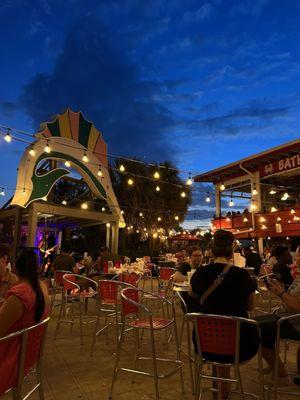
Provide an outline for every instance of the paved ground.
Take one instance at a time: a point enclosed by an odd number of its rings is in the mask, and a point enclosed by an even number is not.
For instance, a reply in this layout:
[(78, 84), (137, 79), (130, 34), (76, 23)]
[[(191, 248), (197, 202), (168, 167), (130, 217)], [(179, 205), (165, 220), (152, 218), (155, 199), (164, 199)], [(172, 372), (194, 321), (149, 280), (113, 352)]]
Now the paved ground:
[[(116, 334), (113, 328), (109, 330), (109, 344), (106, 345), (105, 336), (100, 336), (97, 340), (94, 356), (90, 358), (90, 349), (94, 324), (84, 326), (84, 344), (80, 346), (79, 329), (76, 325), (71, 333), (70, 326), (61, 326), (56, 340), (54, 340), (54, 334), (58, 310), (56, 306), (49, 326), (47, 341), (44, 354), (44, 384), (45, 400), (72, 400), (76, 399), (97, 400), (108, 399), (115, 356), (116, 342), (115, 338)], [(137, 377), (136, 382), (132, 384), (130, 375), (126, 373), (120, 373), (116, 384), (113, 398), (117, 400), (147, 400), (154, 399), (154, 386), (151, 378)], [(160, 381), (160, 392), (162, 400), (178, 399), (187, 400), (194, 399), (191, 393), (191, 388), (187, 357), (183, 355), (183, 360), (187, 362), (183, 369), (185, 385), (185, 394), (181, 394), (179, 374), (177, 374), (165, 380)], [(255, 359), (242, 368), (242, 376), (245, 390), (257, 394), (259, 389), (256, 370), (258, 361)], [(133, 361), (134, 338), (132, 334), (128, 333), (124, 345), (124, 351), (122, 355), (122, 365), (132, 367)], [(174, 341), (170, 343), (168, 351), (166, 348), (164, 335), (157, 334), (157, 346), (159, 355), (174, 357)], [(291, 345), (288, 354), (288, 368), (291, 373), (295, 372), (295, 345)], [(146, 335), (143, 339), (143, 349), (147, 350), (149, 342)], [(290, 389), (300, 392), (300, 388), (293, 385)], [(296, 398), (284, 395), (279, 397), (283, 399)], [(146, 368), (148, 363), (142, 362), (141, 367)], [(178, 306), (178, 317), (181, 318), (181, 311)], [(239, 395), (233, 395), (232, 399), (238, 399)], [(212, 398), (207, 393), (206, 398)], [(38, 397), (34, 394), (32, 398)], [(9, 397), (5, 395), (5, 400)]]

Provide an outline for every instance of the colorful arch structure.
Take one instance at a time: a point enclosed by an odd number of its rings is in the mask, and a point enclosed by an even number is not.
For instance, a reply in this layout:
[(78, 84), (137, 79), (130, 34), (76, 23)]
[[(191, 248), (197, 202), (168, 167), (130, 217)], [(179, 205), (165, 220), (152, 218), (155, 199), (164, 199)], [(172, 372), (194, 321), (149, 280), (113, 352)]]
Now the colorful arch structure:
[[(68, 109), (62, 114), (57, 114), (53, 120), (42, 125), (42, 130), (35, 135), (37, 140), (26, 148), (19, 164), (17, 180), (17, 187), (11, 205), (26, 208), (30, 206), (34, 208), (35, 202), (47, 196), (57, 181), (71, 172), (66, 168), (55, 168), (41, 175), (37, 170), (42, 161), (50, 160), (63, 162), (69, 161), (71, 165), (83, 178), (95, 196), (106, 200), (112, 214), (97, 213), (104, 223), (112, 222), (117, 230), (126, 225), (113, 189), (108, 169), (107, 154), (107, 146), (101, 134), (91, 122), (85, 119), (82, 113)], [(82, 217), (90, 211), (78, 210)], [(88, 157), (88, 162), (81, 161), (84, 154)], [(48, 144), (51, 150), (49, 154), (44, 147)], [(32, 246), (32, 232), (28, 243)], [(29, 153), (33, 148), (35, 152), (34, 157)], [(103, 176), (98, 176), (99, 167)], [(114, 251), (118, 245), (113, 242)], [(44, 208), (48, 206), (49, 212), (51, 207), (45, 203)], [(113, 237), (117, 238), (119, 234), (115, 233)]]

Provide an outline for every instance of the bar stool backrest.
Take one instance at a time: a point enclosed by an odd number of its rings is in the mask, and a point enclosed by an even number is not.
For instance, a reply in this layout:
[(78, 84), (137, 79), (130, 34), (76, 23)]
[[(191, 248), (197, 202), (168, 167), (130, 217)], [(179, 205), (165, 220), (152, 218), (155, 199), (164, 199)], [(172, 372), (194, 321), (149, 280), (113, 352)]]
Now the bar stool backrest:
[(63, 276), (66, 274), (68, 274), (68, 271), (59, 270), (55, 270), (57, 271), (54, 271), (54, 280), (56, 285), (59, 286), (63, 286)]
[(158, 271), (159, 271), (159, 279), (163, 281), (168, 281), (170, 280), (172, 275), (176, 272), (176, 269), (168, 267), (160, 267)]
[(118, 284), (119, 282), (109, 280), (105, 280), (101, 281), (101, 279), (98, 284), (99, 292), (99, 296), (102, 304), (117, 304), (118, 296)]
[(64, 274), (63, 277), (63, 286), (65, 291), (70, 290), (78, 289), (78, 285), (76, 283), (76, 275), (72, 274)]
[(141, 278), (141, 275), (134, 273), (123, 273), (119, 275), (119, 280), (123, 282), (131, 285), (137, 287), (138, 284)]
[(139, 310), (139, 290), (135, 288), (126, 288), (121, 291), (122, 296), (122, 313), (125, 317), (126, 316), (130, 314), (137, 314)]

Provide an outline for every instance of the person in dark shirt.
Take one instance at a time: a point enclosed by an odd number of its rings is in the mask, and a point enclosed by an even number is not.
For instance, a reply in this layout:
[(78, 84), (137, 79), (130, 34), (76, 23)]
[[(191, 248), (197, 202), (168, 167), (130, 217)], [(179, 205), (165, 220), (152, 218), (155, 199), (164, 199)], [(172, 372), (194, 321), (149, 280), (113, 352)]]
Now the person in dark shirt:
[(254, 253), (250, 247), (245, 247), (243, 250), (244, 255), (246, 260), (246, 267), (254, 268), (254, 272), (256, 276), (258, 276), (260, 272), (260, 269), (262, 264), (262, 260), (259, 254), (255, 252)]
[[(190, 295), (195, 297), (199, 300), (197, 308), (193, 311), (210, 314), (236, 316), (248, 318), (248, 311), (253, 308), (255, 290), (252, 279), (247, 271), (241, 268), (232, 265), (225, 276), (222, 282), (205, 300), (201, 306), (200, 301), (201, 297), (214, 282), (227, 265), (231, 263), (233, 256), (234, 237), (231, 232), (223, 230), (219, 230), (214, 233), (212, 251), (214, 259), (214, 263), (196, 270), (191, 279), (190, 288)], [(259, 340), (256, 328), (252, 325), (244, 323), (241, 326), (240, 357), (241, 362), (248, 360), (254, 357), (258, 350)], [(232, 357), (224, 356), (218, 356), (207, 354), (205, 357), (214, 361), (233, 362)], [(221, 390), (222, 396), (226, 398), (230, 389), (229, 384), (221, 384)], [(230, 368), (223, 368), (218, 372), (221, 377), (230, 377)]]
[(196, 269), (200, 267), (202, 263), (203, 255), (202, 251), (201, 251), (200, 247), (196, 246), (192, 246), (188, 248), (188, 253), (190, 261), (191, 262), (184, 262), (179, 266), (177, 270), (173, 276), (173, 281), (176, 282), (183, 282), (188, 280), (187, 275), (187, 273), (193, 269)]
[(277, 262), (273, 267), (273, 273), (278, 274), (282, 283), (287, 287), (291, 285), (293, 281), (293, 278), (292, 278), (290, 265), (292, 264), (292, 257), (289, 250), (286, 246), (280, 245), (275, 248), (274, 253), (275, 256), (277, 260)]
[(76, 263), (74, 258), (75, 257), (71, 256), (72, 250), (71, 246), (69, 243), (65, 243), (63, 247), (62, 248), (62, 253), (55, 258), (53, 264), (53, 269), (56, 270), (70, 271), (72, 273), (78, 273), (79, 271), (77, 267), (76, 268)]

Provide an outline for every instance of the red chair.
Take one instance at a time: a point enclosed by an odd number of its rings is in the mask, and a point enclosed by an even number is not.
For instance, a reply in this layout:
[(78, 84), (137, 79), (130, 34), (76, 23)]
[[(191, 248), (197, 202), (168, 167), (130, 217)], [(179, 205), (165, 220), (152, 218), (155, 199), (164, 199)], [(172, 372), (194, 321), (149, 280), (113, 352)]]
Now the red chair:
[[(12, 346), (16, 339), (19, 340), (20, 351), (19, 352), (18, 364), (16, 370), (16, 376), (11, 377), (10, 381), (3, 385), (3, 389), (1, 388), (0, 396), (9, 391), (12, 390), (14, 400), (26, 400), (32, 393), (38, 389), (39, 393), (39, 398), (42, 400), (44, 399), (42, 380), (42, 375), (41, 371), (43, 351), (46, 334), (47, 326), (50, 318), (48, 317), (36, 325), (35, 325), (10, 334), (4, 337), (0, 338), (0, 343), (8, 342), (12, 342)], [(25, 396), (22, 395), (24, 378), (31, 372), (35, 372), (37, 380), (37, 382), (29, 391)]]
[[(180, 373), (182, 391), (184, 394), (184, 387), (182, 371), (183, 363), (180, 359), (179, 345), (176, 322), (174, 304), (166, 299), (156, 296), (157, 300), (169, 305), (172, 310), (171, 317), (167, 319), (163, 318), (154, 318), (150, 309), (141, 304), (141, 300), (145, 294), (143, 290), (135, 288), (126, 288), (121, 291), (122, 305), (122, 327), (118, 342), (117, 352), (109, 399), (112, 399), (114, 386), (119, 371), (124, 371), (154, 378), (155, 394), (155, 399), (159, 400), (159, 390), (158, 383), (159, 379), (167, 378), (177, 372)], [(155, 342), (155, 337), (156, 333), (171, 327), (174, 327), (174, 332), (176, 348), (176, 359), (167, 359), (157, 357)], [(121, 353), (126, 326), (134, 329), (135, 335), (135, 343), (134, 368), (119, 367)], [(139, 331), (150, 330), (152, 357), (141, 356), (138, 352), (139, 348)], [(143, 370), (136, 369), (139, 360), (151, 360), (153, 367), (153, 373), (147, 372)], [(171, 364), (173, 368), (165, 374), (158, 374), (158, 362), (167, 363)], [(143, 318), (140, 317), (143, 312)]]
[(172, 275), (177, 271), (175, 268), (165, 267), (159, 267), (158, 270), (158, 276), (159, 294), (161, 295), (166, 296), (169, 294), (172, 284), (171, 286), (172, 280)]
[[(96, 299), (96, 294), (98, 291), (98, 284), (93, 280), (84, 276), (76, 274), (72, 274), (68, 273), (68, 274), (63, 275), (63, 290), (62, 301), (58, 317), (57, 322), (55, 333), (55, 340), (61, 323), (66, 323), (71, 324), (71, 328), (74, 324), (79, 323), (80, 330), (81, 346), (83, 343), (83, 318), (89, 318), (93, 320), (95, 317), (88, 316), (87, 313), (88, 299)], [(73, 309), (74, 305), (78, 306), (79, 315), (74, 315)], [(67, 308), (68, 304), (71, 306), (71, 315), (69, 319), (68, 317)], [(85, 313), (84, 315), (82, 308), (84, 304), (85, 308)], [(61, 318), (64, 314), (64, 319)]]
[(134, 273), (121, 273), (123, 274), (119, 274), (118, 277), (119, 281), (126, 283), (133, 286), (137, 287), (142, 277), (142, 275)]
[(55, 270), (54, 272), (53, 289), (53, 290), (51, 298), (51, 309), (52, 309), (54, 304), (55, 298), (57, 293), (63, 293), (63, 276), (70, 273), (70, 271), (59, 270)]
[[(116, 327), (116, 334), (118, 339), (119, 333), (119, 317), (118, 319), (120, 304), (120, 292), (124, 287), (133, 287), (128, 284), (121, 281), (109, 280), (100, 280), (98, 283), (98, 303), (97, 305), (98, 311), (93, 339), (91, 347), (91, 351), (90, 355), (92, 356), (93, 354), (97, 336), (99, 336), (102, 332), (106, 331), (106, 344), (108, 344), (108, 327), (115, 325)], [(100, 319), (103, 314), (105, 315), (105, 319), (103, 327), (100, 330)], [(115, 321), (108, 323), (108, 318), (113, 318)]]
[[(257, 322), (253, 320), (242, 318), (228, 316), (224, 316), (196, 313), (187, 314), (194, 322), (194, 327), (196, 334), (196, 339), (198, 354), (196, 357), (195, 380), (196, 386), (196, 399), (201, 399), (205, 390), (219, 391), (217, 388), (201, 387), (202, 379), (207, 379), (212, 381), (237, 383), (239, 396), (243, 399), (245, 394), (252, 395), (254, 394), (244, 392), (240, 372), (240, 365), (246, 364), (249, 360), (240, 363), (240, 335), (241, 323), (246, 323), (254, 326), (260, 337), (260, 330)], [(234, 367), (234, 378), (216, 376), (215, 374), (217, 365), (219, 367)], [(261, 379), (260, 392), (264, 400), (264, 390), (262, 366), (261, 348), (259, 344), (258, 351), (258, 365)], [(209, 364), (213, 366), (211, 376), (203, 373), (203, 364)]]

